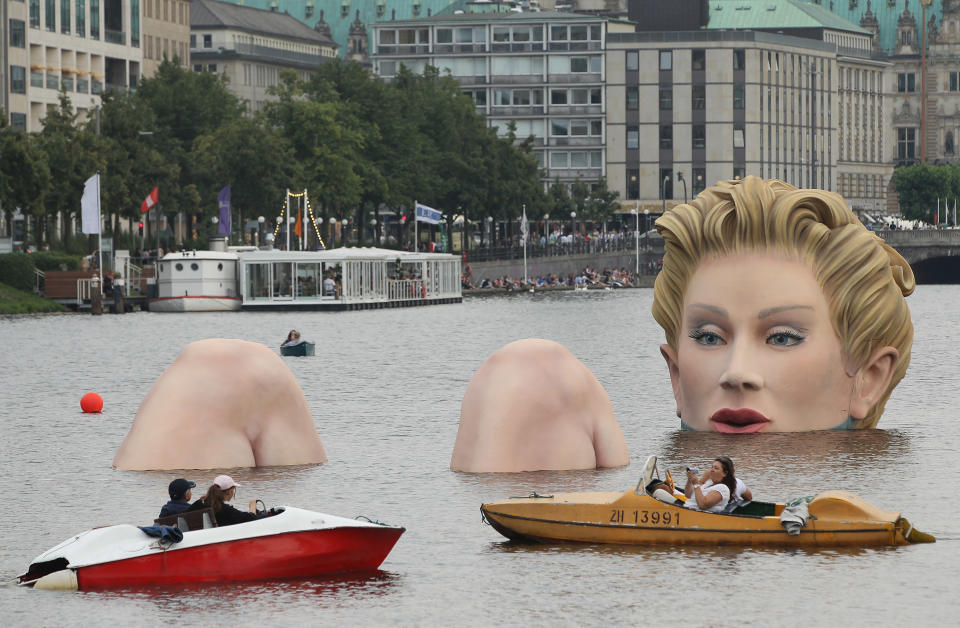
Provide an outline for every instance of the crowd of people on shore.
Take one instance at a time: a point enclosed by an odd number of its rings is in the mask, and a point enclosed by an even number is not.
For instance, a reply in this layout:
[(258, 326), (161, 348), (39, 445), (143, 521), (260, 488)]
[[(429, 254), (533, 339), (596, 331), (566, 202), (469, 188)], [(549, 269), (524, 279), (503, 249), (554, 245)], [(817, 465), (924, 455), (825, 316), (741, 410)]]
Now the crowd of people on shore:
[[(505, 275), (491, 279), (485, 277), (476, 282), (472, 279), (472, 268), (468, 265), (462, 277), (462, 289), (503, 289), (507, 291), (524, 290), (535, 288), (599, 289), (633, 287), (638, 285), (638, 278), (634, 272), (625, 268), (605, 268), (601, 271), (587, 267), (579, 272), (566, 275), (552, 273), (528, 278), (526, 282), (521, 278), (515, 278)], [(652, 261), (640, 268), (648, 274), (655, 274), (659, 270), (661, 263)]]

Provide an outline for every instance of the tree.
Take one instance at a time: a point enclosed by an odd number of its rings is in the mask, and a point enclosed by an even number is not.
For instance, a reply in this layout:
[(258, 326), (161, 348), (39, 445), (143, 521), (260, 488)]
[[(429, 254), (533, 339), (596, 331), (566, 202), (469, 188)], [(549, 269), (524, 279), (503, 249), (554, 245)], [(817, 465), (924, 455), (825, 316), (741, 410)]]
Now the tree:
[(18, 207), (27, 214), (43, 214), (44, 205), (43, 201), (50, 188), (50, 171), (43, 152), (39, 148), (36, 137), (14, 129), (6, 125), (6, 118), (0, 109), (0, 207), (3, 211), (2, 216), (6, 224), (7, 232), (11, 232), (13, 211)]
[(897, 168), (894, 172), (893, 179), (894, 186), (898, 194), (901, 213), (905, 218), (933, 223), (938, 199), (957, 196), (955, 178), (950, 168), (946, 166), (933, 166), (926, 164), (916, 164)]

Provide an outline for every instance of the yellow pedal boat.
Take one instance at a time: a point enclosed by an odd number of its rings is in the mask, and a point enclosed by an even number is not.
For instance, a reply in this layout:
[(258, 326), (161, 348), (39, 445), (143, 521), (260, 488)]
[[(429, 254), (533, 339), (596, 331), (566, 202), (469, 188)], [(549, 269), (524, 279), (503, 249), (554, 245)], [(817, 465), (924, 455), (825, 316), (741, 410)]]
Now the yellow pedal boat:
[(787, 505), (782, 503), (750, 502), (727, 513), (713, 513), (694, 510), (659, 499), (646, 492), (660, 482), (653, 478), (656, 468), (656, 457), (652, 456), (646, 462), (643, 477), (635, 489), (624, 492), (593, 492), (538, 495), (483, 504), (481, 510), (483, 518), (508, 539), (547, 542), (568, 542), (667, 545), (721, 545), (789, 547), (890, 546), (935, 541), (934, 537), (914, 529), (910, 523), (897, 512), (884, 511), (856, 495), (840, 491), (825, 491), (804, 502), (807, 516), (801, 525), (785, 526), (780, 519)]

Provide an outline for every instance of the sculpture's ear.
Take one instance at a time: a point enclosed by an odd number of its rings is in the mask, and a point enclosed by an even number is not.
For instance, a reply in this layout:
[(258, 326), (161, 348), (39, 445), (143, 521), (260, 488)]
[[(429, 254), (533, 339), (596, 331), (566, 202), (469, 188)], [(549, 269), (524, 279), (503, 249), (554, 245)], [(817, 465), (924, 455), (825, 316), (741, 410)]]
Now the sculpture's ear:
[(899, 354), (893, 346), (885, 346), (875, 349), (865, 364), (857, 371), (849, 410), (850, 416), (857, 420), (863, 420), (882, 396), (889, 386)]
[(682, 396), (679, 375), (679, 367), (676, 352), (669, 344), (661, 344), (660, 349), (661, 353), (667, 364), (668, 368), (676, 404), (677, 417), (682, 416)]

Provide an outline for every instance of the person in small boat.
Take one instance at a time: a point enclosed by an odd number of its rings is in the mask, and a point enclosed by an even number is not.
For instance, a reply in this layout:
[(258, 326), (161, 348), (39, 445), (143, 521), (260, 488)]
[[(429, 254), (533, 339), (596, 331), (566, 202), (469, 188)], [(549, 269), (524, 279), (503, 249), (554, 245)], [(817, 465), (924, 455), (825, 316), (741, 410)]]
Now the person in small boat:
[(188, 510), (192, 511), (207, 508), (212, 508), (218, 526), (231, 525), (255, 520), (267, 516), (266, 514), (257, 514), (256, 500), (250, 500), (247, 512), (242, 511), (227, 503), (232, 500), (236, 493), (236, 489), (240, 486), (228, 475), (217, 476), (204, 497), (191, 504)]
[[(733, 502), (752, 501), (752, 493), (739, 476), (735, 478), (736, 487), (733, 494), (734, 495)], [(699, 478), (699, 483), (703, 484), (710, 481), (710, 476), (712, 472), (712, 468), (702, 473)], [(692, 493), (692, 485), (689, 479), (688, 473), (688, 481), (683, 494), (688, 498)], [(724, 457), (720, 459), (728, 461), (732, 473), (735, 477), (735, 467), (733, 462), (728, 458)]]
[(281, 346), (288, 345), (286, 344), (294, 343), (300, 340), (300, 332), (294, 329), (289, 332), (287, 338)]
[(177, 478), (170, 483), (168, 487), (168, 491), (170, 499), (162, 508), (158, 517), (165, 517), (171, 515), (184, 513), (191, 506), (190, 501), (192, 494), (191, 489), (197, 485), (193, 482), (182, 478)]
[(731, 460), (726, 456), (716, 458), (712, 463), (710, 468), (700, 478), (693, 469), (687, 469), (687, 484), (684, 492), (687, 497), (684, 507), (709, 512), (722, 512), (730, 502), (731, 496), (736, 496), (737, 482), (734, 472), (734, 466)]

